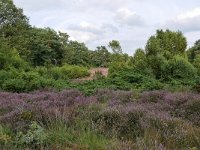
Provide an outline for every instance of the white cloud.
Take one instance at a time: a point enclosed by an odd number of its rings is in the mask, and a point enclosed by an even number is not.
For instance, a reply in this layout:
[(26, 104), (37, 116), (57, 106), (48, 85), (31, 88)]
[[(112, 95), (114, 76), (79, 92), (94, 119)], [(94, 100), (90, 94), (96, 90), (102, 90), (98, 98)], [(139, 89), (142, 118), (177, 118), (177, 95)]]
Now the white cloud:
[(186, 20), (190, 18), (191, 19), (195, 18), (200, 16), (200, 8), (195, 8), (194, 10), (186, 12), (187, 13), (181, 14), (178, 16), (177, 17), (178, 20)]
[(72, 24), (67, 26), (66, 28), (71, 30), (75, 30), (85, 32), (87, 32), (99, 35), (103, 35), (107, 33), (109, 33), (118, 32), (118, 31), (117, 27), (113, 26), (113, 25), (108, 23), (94, 24), (90, 23), (86, 21), (82, 21), (78, 24)]
[(104, 38), (108, 35), (113, 35), (114, 31), (116, 33), (118, 33), (118, 31), (117, 27), (113, 26), (113, 25), (108, 23), (96, 24), (90, 23), (86, 21), (82, 21), (79, 23), (75, 23), (67, 25), (67, 23), (65, 23), (56, 28), (58, 30), (63, 31), (61, 32), (66, 32), (70, 35), (71, 39), (72, 40), (76, 40), (81, 42), (90, 43), (95, 41), (93, 40), (99, 40)]
[(180, 30), (186, 33), (187, 32), (200, 31), (200, 8), (196, 8), (192, 10), (184, 13), (179, 14), (176, 18), (168, 22), (167, 25), (168, 26), (171, 28)]
[(142, 21), (142, 17), (138, 15), (135, 11), (132, 11), (126, 8), (122, 8), (118, 9), (118, 10), (115, 17), (116, 21), (123, 25), (134, 26), (143, 26), (145, 24), (143, 20)]
[(98, 38), (98, 35), (88, 32), (86, 32), (75, 30), (61, 29), (62, 32), (66, 32), (70, 35), (70, 39), (73, 40), (75, 40), (81, 42), (87, 43), (94, 40)]

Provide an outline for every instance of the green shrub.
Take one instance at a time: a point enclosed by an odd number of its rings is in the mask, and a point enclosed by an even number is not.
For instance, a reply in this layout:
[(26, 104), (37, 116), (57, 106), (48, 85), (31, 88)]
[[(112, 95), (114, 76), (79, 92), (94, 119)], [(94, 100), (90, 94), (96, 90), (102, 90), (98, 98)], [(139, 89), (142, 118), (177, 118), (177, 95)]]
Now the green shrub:
[(12, 135), (10, 134), (12, 134), (10, 130), (11, 129), (9, 129), (6, 127), (0, 125), (0, 146), (5, 146), (11, 143), (12, 141)]
[(197, 75), (197, 71), (196, 70), (191, 63), (188, 62), (185, 58), (178, 56), (174, 56), (173, 59), (169, 60), (168, 69), (168, 73), (169, 77), (173, 78), (174, 79), (184, 79), (193, 80), (195, 79)]
[(156, 78), (156, 79), (160, 79), (165, 78), (167, 74), (166, 73), (167, 68), (168, 64), (168, 62), (166, 58), (164, 56), (160, 55), (151, 55), (153, 56), (148, 56), (148, 64), (152, 70), (153, 74)]
[(200, 55), (197, 55), (195, 59), (194, 60), (193, 64), (194, 66), (197, 70), (198, 75), (200, 76)]
[(42, 66), (38, 67), (40, 66), (36, 67), (32, 70), (38, 72), (40, 76), (47, 77), (48, 75), (48, 68), (46, 67), (40, 67)]
[(87, 68), (73, 65), (65, 65), (61, 67), (54, 67), (49, 69), (49, 73), (51, 77), (52, 75), (52, 77), (57, 80), (58, 79), (74, 79), (88, 76), (89, 74), (88, 70)]
[(13, 69), (9, 71), (0, 71), (0, 89), (7, 91), (19, 92), (30, 91), (36, 90), (36, 89), (48, 87), (52, 85), (54, 80), (53, 80), (50, 78), (46, 78), (39, 75), (39, 73), (32, 71), (26, 72), (22, 70), (21, 71), (14, 69)]
[(1, 40), (0, 49), (0, 70), (4, 69), (8, 70), (7, 69), (11, 68), (22, 69), (26, 69), (30, 68), (30, 65), (26, 61), (21, 58), (17, 50), (13, 48), (10, 47), (7, 42), (1, 39), (0, 40)]
[(113, 75), (112, 74), (120, 71), (123, 70), (123, 69), (128, 67), (126, 63), (122, 62), (120, 62), (114, 61), (116, 62), (112, 62), (109, 66), (109, 75)]
[(7, 91), (18, 92), (26, 91), (26, 82), (22, 79), (8, 79), (10, 80), (6, 80), (2, 85), (2, 89)]
[(23, 146), (28, 146), (34, 148), (35, 146), (39, 146), (40, 145), (45, 144), (45, 143), (47, 139), (47, 134), (43, 127), (42, 127), (36, 122), (32, 122), (29, 127), (29, 128), (26, 133), (20, 132), (17, 133), (15, 141), (16, 143), (16, 145)]
[(124, 70), (114, 73), (111, 74), (109, 79), (111, 83), (115, 85), (117, 88), (118, 89), (126, 90), (135, 89), (150, 90), (157, 89), (161, 89), (163, 86), (163, 84), (159, 82), (159, 81), (155, 79), (151, 76), (149, 76), (139, 73), (133, 69), (122, 69)]

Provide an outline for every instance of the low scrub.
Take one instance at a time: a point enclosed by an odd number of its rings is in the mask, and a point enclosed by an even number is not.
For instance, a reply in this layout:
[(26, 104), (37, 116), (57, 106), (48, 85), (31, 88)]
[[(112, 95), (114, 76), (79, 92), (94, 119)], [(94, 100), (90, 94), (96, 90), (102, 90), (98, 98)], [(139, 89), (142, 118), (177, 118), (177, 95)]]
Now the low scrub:
[(200, 149), (200, 143), (199, 108), (200, 96), (194, 93), (185, 93), (162, 91), (152, 91), (139, 93), (135, 91), (125, 91), (99, 90), (91, 96), (86, 96), (77, 90), (65, 90), (60, 92), (50, 91), (38, 91), (30, 93), (24, 93), (18, 94), (3, 92), (0, 93), (0, 121), (1, 125), (0, 130), (0, 145), (2, 148), (13, 149), (20, 148), (55, 149), (69, 148), (74, 149), (118, 149), (122, 148), (131, 149), (175, 149)]
[(48, 70), (48, 74), (52, 77), (57, 80), (58, 79), (71, 79), (82, 78), (90, 75), (88, 70), (87, 68), (73, 65), (65, 65), (61, 67), (53, 67)]

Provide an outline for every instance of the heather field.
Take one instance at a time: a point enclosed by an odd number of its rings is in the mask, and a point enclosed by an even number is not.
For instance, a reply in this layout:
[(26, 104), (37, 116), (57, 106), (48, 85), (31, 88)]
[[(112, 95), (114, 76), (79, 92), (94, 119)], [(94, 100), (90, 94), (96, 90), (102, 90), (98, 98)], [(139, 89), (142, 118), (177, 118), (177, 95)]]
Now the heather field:
[(60, 150), (70, 149), (74, 150), (79, 149), (89, 149), (93, 150), (98, 149), (105, 149), (144, 150), (148, 149), (155, 150), (170, 150), (175, 149), (196, 150), (200, 149), (200, 95), (189, 92), (182, 92), (152, 91), (139, 93), (136, 91), (124, 91), (102, 90), (98, 90), (91, 96), (86, 96), (77, 90), (65, 90), (60, 92), (48, 91), (37, 91), (29, 93), (20, 93), (22, 94), (3, 92), (0, 93), (0, 143), (1, 149), (62, 149)]

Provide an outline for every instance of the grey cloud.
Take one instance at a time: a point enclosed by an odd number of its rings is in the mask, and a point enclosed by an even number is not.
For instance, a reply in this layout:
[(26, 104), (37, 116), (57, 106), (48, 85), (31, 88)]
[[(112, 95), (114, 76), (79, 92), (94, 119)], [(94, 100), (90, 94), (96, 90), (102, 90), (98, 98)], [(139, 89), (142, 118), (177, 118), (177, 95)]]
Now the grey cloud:
[(113, 32), (114, 33), (118, 33), (119, 31), (118, 27), (110, 23), (103, 23), (101, 27), (102, 28), (107, 31)]

